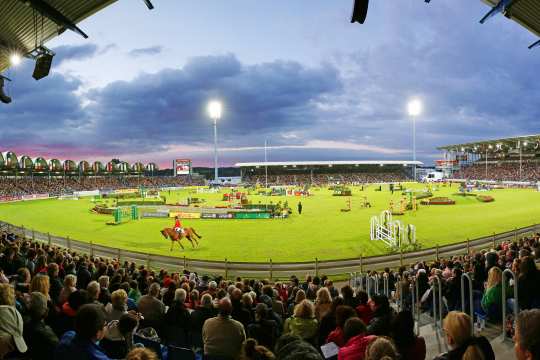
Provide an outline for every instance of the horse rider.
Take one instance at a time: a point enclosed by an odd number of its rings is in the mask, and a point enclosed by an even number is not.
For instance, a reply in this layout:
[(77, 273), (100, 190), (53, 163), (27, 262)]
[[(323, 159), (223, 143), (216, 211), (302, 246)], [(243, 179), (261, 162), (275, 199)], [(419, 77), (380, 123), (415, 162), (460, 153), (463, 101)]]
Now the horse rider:
[(178, 216), (175, 216), (175, 221), (174, 230), (177, 232), (181, 234), (185, 234), (184, 228), (183, 228), (179, 218)]

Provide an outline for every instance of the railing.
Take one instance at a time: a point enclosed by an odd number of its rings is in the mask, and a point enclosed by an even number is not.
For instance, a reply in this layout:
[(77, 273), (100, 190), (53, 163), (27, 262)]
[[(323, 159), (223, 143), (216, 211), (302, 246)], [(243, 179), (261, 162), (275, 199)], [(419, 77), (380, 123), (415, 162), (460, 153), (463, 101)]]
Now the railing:
[(502, 332), (502, 336), (503, 340), (507, 338), (505, 329), (506, 319), (506, 309), (507, 305), (506, 296), (506, 274), (510, 275), (514, 280), (514, 310), (513, 308), (514, 316), (514, 322), (516, 322), (519, 309), (518, 288), (518, 280), (516, 276), (510, 269), (505, 269), (502, 274)]
[(8, 226), (13, 231), (22, 233), (25, 237), (52, 245), (60, 246), (82, 253), (93, 254), (97, 256), (146, 263), (148, 267), (161, 268), (169, 270), (189, 269), (194, 271), (212, 274), (223, 274), (227, 277), (232, 276), (244, 276), (265, 277), (270, 276), (270, 280), (278, 278), (288, 278), (290, 274), (302, 272), (319, 274), (336, 275), (359, 271), (361, 274), (367, 265), (372, 269), (397, 268), (403, 264), (436, 259), (437, 257), (462, 255), (473, 250), (479, 250), (495, 246), (499, 242), (507, 240), (515, 240), (519, 236), (540, 230), (540, 225), (535, 225), (463, 242), (411, 252), (376, 256), (322, 261), (316, 258), (312, 261), (286, 263), (282, 262), (273, 262), (271, 258), (266, 262), (234, 262), (227, 259), (223, 261), (192, 259), (185, 257), (177, 257), (151, 254), (100, 245), (90, 242), (77, 241), (68, 237), (61, 237), (27, 228), (23, 226), (19, 227), (0, 221), (0, 225)]
[(461, 292), (462, 312), (467, 313), (466, 309), (465, 296), (465, 279), (469, 280), (468, 281), (469, 299), (469, 304), (471, 327), (471, 336), (475, 335), (474, 334), (474, 314), (473, 291), (473, 284), (471, 276), (467, 273), (463, 273), (461, 277)]

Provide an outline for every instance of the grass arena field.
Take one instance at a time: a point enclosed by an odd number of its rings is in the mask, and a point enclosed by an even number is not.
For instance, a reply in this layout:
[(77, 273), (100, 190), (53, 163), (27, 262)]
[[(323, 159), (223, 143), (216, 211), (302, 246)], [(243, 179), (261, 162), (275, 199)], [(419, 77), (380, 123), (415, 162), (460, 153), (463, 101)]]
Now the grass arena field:
[[(383, 191), (375, 191), (376, 185), (370, 185), (361, 191), (360, 187), (352, 187), (351, 212), (340, 212), (346, 206), (347, 197), (332, 196), (332, 191), (325, 189), (314, 189), (311, 197), (259, 196), (248, 196), (252, 203), (287, 200), (294, 213), (287, 219), (260, 219), (252, 220), (184, 219), (183, 225), (195, 228), (203, 237), (198, 248), (192, 249), (190, 244), (184, 240), (185, 251), (175, 244), (174, 251), (170, 251), (170, 242), (162, 237), (160, 230), (165, 227), (172, 227), (174, 222), (172, 218), (147, 218), (114, 226), (106, 224), (113, 216), (91, 213), (93, 204), (90, 198), (75, 200), (64, 200), (52, 199), (0, 204), (0, 220), (56, 235), (103, 245), (148, 253), (211, 260), (248, 261), (267, 261), (271, 258), (275, 262), (311, 261), (315, 258), (325, 260), (384, 254), (389, 250), (382, 242), (370, 240), (370, 218), (388, 208), (389, 200), (399, 203), (401, 192), (390, 193), (387, 186), (383, 186)], [(415, 224), (417, 233), (417, 242), (424, 248), (462, 241), (530, 225), (540, 223), (540, 192), (529, 189), (499, 189), (482, 192), (495, 198), (495, 202), (483, 203), (472, 197), (453, 196), (458, 191), (457, 184), (452, 187), (440, 187), (433, 192), (433, 196), (447, 196), (456, 201), (456, 205), (420, 205), (416, 212), (407, 211), (404, 216), (394, 216), (405, 224)], [(222, 193), (191, 195), (206, 199), (205, 205), (222, 205)], [(181, 190), (170, 193), (164, 192), (168, 202), (185, 201), (188, 196), (188, 190)], [(362, 196), (367, 196), (373, 208), (361, 208)], [(303, 213), (299, 216), (295, 210), (299, 200), (303, 205)], [(424, 189), (424, 184), (406, 184), (407, 188)]]

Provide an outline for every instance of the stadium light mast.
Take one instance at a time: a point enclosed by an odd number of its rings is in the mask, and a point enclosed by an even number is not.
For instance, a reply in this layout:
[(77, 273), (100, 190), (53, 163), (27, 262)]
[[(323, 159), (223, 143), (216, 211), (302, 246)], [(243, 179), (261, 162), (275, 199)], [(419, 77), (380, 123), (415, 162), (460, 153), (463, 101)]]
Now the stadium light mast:
[(214, 129), (214, 179), (217, 184), (218, 178), (218, 160), (217, 137), (217, 121), (221, 118), (222, 114), (222, 104), (218, 101), (211, 101), (208, 105), (208, 112), (210, 117), (213, 121)]
[(422, 102), (418, 99), (412, 99), (408, 104), (407, 108), (409, 116), (412, 118), (413, 128), (413, 159), (414, 165), (413, 163), (414, 175), (414, 181), (417, 181), (416, 156), (416, 119), (422, 112), (422, 107), (423, 109)]

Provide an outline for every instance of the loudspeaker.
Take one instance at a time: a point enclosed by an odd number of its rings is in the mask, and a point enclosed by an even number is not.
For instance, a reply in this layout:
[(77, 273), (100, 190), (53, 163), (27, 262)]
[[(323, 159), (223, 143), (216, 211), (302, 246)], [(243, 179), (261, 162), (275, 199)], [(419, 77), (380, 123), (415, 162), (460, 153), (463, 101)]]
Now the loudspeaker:
[(361, 24), (365, 22), (367, 15), (368, 10), (369, 0), (354, 0), (354, 4), (353, 11), (351, 19), (351, 23), (353, 23), (357, 22)]
[(0, 101), (6, 104), (8, 104), (12, 101), (11, 97), (7, 96), (4, 92), (4, 79), (1, 75), (0, 77)]
[(39, 80), (47, 76), (48, 76), (52, 64), (52, 60), (54, 55), (50, 54), (40, 54), (36, 59), (36, 61), (34, 70), (33, 75), (32, 75), (35, 80)]

